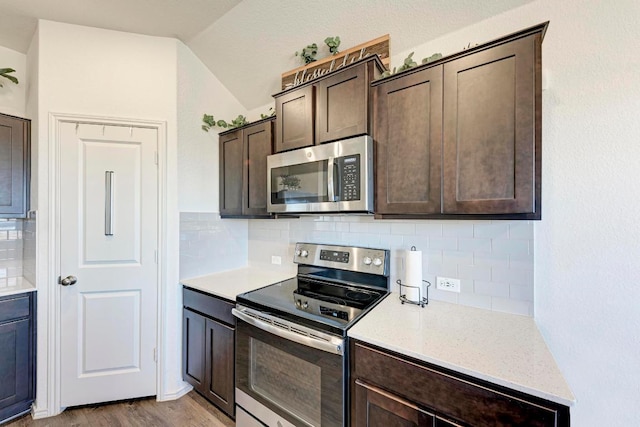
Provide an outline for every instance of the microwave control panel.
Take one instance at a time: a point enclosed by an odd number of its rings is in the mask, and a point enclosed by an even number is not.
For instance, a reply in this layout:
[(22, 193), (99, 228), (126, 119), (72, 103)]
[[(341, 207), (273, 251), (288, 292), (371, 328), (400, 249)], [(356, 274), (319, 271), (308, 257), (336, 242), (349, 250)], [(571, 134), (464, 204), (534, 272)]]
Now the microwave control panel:
[(336, 159), (337, 167), (338, 165), (339, 187), (339, 200), (343, 201), (360, 200), (360, 181), (361, 177), (360, 164), (360, 154), (356, 154), (354, 155), (341, 157)]

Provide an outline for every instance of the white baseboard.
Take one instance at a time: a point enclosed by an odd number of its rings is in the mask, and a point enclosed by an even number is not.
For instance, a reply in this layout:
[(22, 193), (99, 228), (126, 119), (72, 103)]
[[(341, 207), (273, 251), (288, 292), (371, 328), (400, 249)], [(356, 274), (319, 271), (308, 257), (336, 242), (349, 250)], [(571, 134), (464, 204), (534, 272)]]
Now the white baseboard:
[(37, 419), (47, 418), (59, 415), (62, 411), (63, 410), (57, 411), (59, 412), (51, 411), (50, 410), (50, 409), (46, 407), (42, 408), (36, 406), (36, 405), (32, 405), (31, 415), (34, 420)]
[(172, 393), (166, 393), (162, 395), (158, 395), (156, 401), (167, 401), (176, 400), (182, 397), (192, 390), (194, 387), (184, 381), (182, 387), (176, 391)]

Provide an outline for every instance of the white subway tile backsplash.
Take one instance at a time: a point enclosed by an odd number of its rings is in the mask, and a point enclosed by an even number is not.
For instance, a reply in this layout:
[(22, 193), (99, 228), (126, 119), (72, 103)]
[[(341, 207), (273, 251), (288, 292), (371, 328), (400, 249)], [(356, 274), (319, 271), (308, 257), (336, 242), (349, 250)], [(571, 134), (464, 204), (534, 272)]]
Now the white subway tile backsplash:
[(511, 284), (510, 289), (509, 298), (513, 300), (517, 300), (524, 301), (533, 302), (533, 298), (534, 296), (532, 287), (527, 285), (521, 285)]
[(434, 249), (447, 250), (454, 251), (458, 249), (458, 239), (451, 237), (429, 237), (429, 248)]
[(491, 281), (491, 268), (487, 266), (471, 265), (458, 265), (458, 277), (461, 279), (467, 279), (476, 280)]
[(16, 277), (23, 277), (24, 263), (24, 238), (25, 234), (23, 231), (23, 220), (19, 219), (0, 219), (0, 277), (6, 285), (11, 286), (11, 282), (15, 284)]
[(533, 223), (528, 221), (521, 221), (523, 222), (511, 223), (509, 226), (509, 239), (533, 239)]
[(443, 224), (435, 222), (428, 222), (416, 224), (416, 234), (421, 235), (439, 237), (443, 236)]
[(493, 267), (502, 267), (507, 268), (509, 265), (509, 255), (496, 254), (492, 253), (474, 253), (474, 265), (481, 265)]
[(391, 234), (412, 235), (416, 235), (416, 226), (414, 223), (396, 222), (391, 222)]
[(533, 316), (533, 305), (531, 302), (521, 301), (503, 298), (496, 297), (492, 299), (492, 304), (491, 308), (493, 311), (497, 311), (528, 316)]
[(458, 238), (458, 250), (463, 251), (474, 253), (491, 253), (491, 239), (485, 238)]
[[(532, 259), (532, 255), (528, 254), (513, 254), (509, 256), (509, 267), (513, 269), (533, 269)], [(529, 248), (532, 250), (532, 247)]]
[[(180, 278), (188, 278), (241, 267), (246, 265), (248, 257), (247, 245), (249, 240), (248, 221), (235, 219), (231, 220), (221, 220), (218, 213), (198, 213), (182, 212), (180, 216)], [(252, 241), (262, 241), (270, 243), (274, 240), (279, 240), (281, 231), (267, 226), (261, 228), (257, 226), (252, 229)]]
[[(185, 277), (182, 264), (184, 257), (190, 269), (196, 269), (198, 263), (219, 269), (219, 262), (206, 261), (206, 257), (213, 253), (218, 257), (223, 256), (217, 252), (221, 248), (228, 249), (230, 240), (242, 239), (243, 233), (241, 224), (246, 224), (244, 231), (246, 247), (230, 248), (231, 252), (247, 253), (246, 259), (251, 263), (270, 263), (272, 255), (282, 256), (283, 262), (292, 261), (294, 243), (299, 241), (387, 248), (391, 251), (391, 279), (394, 289), (396, 279), (404, 279), (403, 252), (414, 246), (423, 252), (423, 279), (431, 281), (430, 298), (482, 308), (528, 315), (533, 315), (533, 222), (508, 221), (376, 220), (370, 216), (312, 216), (295, 219), (261, 220), (221, 220), (212, 214), (198, 214), (182, 213), (181, 218), (181, 277)], [(435, 276), (461, 278), (461, 290), (459, 294), (435, 289)]]
[(469, 238), (474, 236), (474, 228), (473, 224), (466, 224), (463, 222), (459, 223), (447, 223), (443, 224), (442, 232), (443, 236), (448, 237), (465, 237)]
[(353, 233), (365, 233), (369, 231), (369, 225), (368, 223), (360, 222), (353, 222), (355, 223), (350, 223), (349, 227), (349, 231)]
[(480, 223), (474, 224), (474, 237), (479, 238), (492, 238), (490, 239), (508, 238), (509, 234), (509, 222), (501, 222), (499, 223)]
[(472, 264), (473, 260), (473, 254), (468, 252), (455, 251), (451, 251), (443, 250), (442, 254), (443, 264), (455, 264), (456, 266)]
[(486, 281), (476, 280), (474, 283), (474, 292), (481, 295), (485, 295), (493, 297), (501, 297), (508, 298), (510, 289), (508, 283), (503, 283)]
[(492, 298), (489, 296), (472, 293), (460, 293), (458, 299), (458, 303), (462, 305), (491, 310)]
[(527, 269), (509, 269), (494, 267), (492, 270), (491, 280), (497, 282), (501, 282), (525, 286), (533, 282), (533, 270)]
[(496, 254), (509, 255), (524, 255), (529, 253), (529, 241), (527, 240), (494, 239), (492, 241), (492, 252)]

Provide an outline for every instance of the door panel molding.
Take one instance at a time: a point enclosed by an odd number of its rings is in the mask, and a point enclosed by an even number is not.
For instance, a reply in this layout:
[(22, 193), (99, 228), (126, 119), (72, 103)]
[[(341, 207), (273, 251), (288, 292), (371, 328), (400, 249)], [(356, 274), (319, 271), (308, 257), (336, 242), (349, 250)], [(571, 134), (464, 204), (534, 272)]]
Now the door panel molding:
[[(59, 251), (60, 233), (60, 131), (63, 123), (72, 123), (82, 125), (95, 125), (153, 129), (157, 131), (157, 182), (158, 186), (157, 211), (157, 308), (156, 312), (157, 320), (156, 348), (157, 352), (156, 375), (156, 396), (159, 401), (173, 399), (175, 392), (166, 393), (162, 373), (168, 370), (163, 356), (164, 340), (162, 332), (166, 329), (165, 312), (167, 293), (167, 260), (166, 255), (169, 244), (166, 231), (168, 227), (167, 214), (167, 121), (60, 113), (53, 112), (49, 114), (48, 129), (48, 152), (40, 152), (40, 159), (47, 164), (48, 192), (49, 206), (44, 206), (39, 226), (40, 232), (46, 233), (48, 245), (44, 251), (49, 255), (42, 261), (46, 266), (46, 277), (40, 279), (39, 294), (43, 315), (42, 329), (39, 335), (44, 336), (48, 345), (40, 346), (45, 354), (39, 364), (43, 373), (42, 378), (46, 386), (46, 396), (40, 395), (36, 397), (40, 404), (33, 407), (34, 418), (53, 416), (61, 413), (65, 408), (61, 406), (61, 329), (61, 287), (57, 283), (57, 278), (61, 275), (60, 268), (61, 259)], [(119, 261), (113, 264), (107, 262), (112, 267), (130, 264)]]

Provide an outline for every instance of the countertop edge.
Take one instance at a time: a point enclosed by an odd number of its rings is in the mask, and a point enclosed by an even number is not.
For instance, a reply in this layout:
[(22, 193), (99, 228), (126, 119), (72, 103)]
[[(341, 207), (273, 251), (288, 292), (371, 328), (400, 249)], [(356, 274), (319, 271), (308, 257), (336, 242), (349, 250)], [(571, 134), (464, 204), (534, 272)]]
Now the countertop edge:
[(12, 286), (9, 290), (9, 288), (0, 289), (0, 297), (2, 297), (37, 291), (37, 287), (25, 278), (21, 277), (17, 279), (19, 279), (20, 285)]
[(348, 332), (349, 337), (360, 341), (366, 343), (424, 362), (428, 363), (488, 382), (550, 401), (556, 403), (571, 407), (575, 405), (575, 400), (569, 400), (564, 397), (554, 395), (544, 391), (531, 388), (522, 385), (518, 383), (514, 383), (507, 380), (489, 375), (451, 363), (445, 360), (439, 359), (416, 353), (367, 337), (354, 333)]
[(201, 291), (220, 298), (235, 302), (236, 295), (253, 290), (294, 277), (296, 275), (295, 271), (286, 268), (278, 269), (268, 269), (263, 266), (259, 266), (250, 265), (245, 267), (208, 274), (196, 277), (182, 279), (178, 282), (183, 286)]
[[(506, 316), (517, 316), (502, 313), (438, 301), (424, 308), (397, 305), (392, 293), (347, 331), (348, 337), (427, 363), (552, 402), (570, 407), (575, 406), (576, 400), (549, 349), (533, 318), (518, 316), (513, 318), (515, 327), (508, 327), (505, 333), (496, 337), (494, 329), (485, 329), (494, 325), (494, 321), (489, 322), (484, 328), (474, 328), (473, 324), (468, 325), (460, 320), (467, 317), (476, 324), (493, 318), (495, 314), (497, 321), (504, 323)], [(507, 365), (497, 371), (483, 369), (484, 364), (467, 363), (465, 357), (466, 352), (474, 357), (490, 357), (486, 360), (494, 360), (493, 350), (475, 346), (474, 342), (494, 342), (501, 337), (508, 342), (518, 334), (532, 334), (534, 348), (540, 351), (547, 368), (543, 370), (549, 380), (537, 381), (530, 381), (521, 376), (520, 372), (531, 372), (527, 365), (522, 365), (518, 356), (519, 348), (517, 341), (507, 346), (507, 350), (515, 351), (512, 365)], [(394, 333), (402, 330), (404, 323), (418, 322), (423, 326), (415, 329), (419, 334), (424, 333), (422, 337), (414, 335), (414, 340), (407, 341), (407, 335)], [(484, 339), (479, 335), (468, 334), (486, 333), (482, 330), (488, 330), (493, 335)], [(446, 322), (446, 316), (455, 315), (457, 322)], [(453, 351), (456, 355), (462, 351), (462, 356), (447, 357), (445, 353)], [(473, 347), (455, 347), (461, 343), (469, 342)], [(427, 351), (420, 345), (416, 345), (417, 341), (427, 345)], [(457, 336), (457, 340), (449, 341), (448, 336)]]

